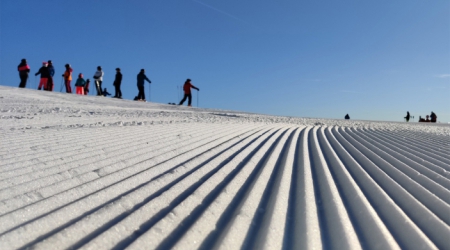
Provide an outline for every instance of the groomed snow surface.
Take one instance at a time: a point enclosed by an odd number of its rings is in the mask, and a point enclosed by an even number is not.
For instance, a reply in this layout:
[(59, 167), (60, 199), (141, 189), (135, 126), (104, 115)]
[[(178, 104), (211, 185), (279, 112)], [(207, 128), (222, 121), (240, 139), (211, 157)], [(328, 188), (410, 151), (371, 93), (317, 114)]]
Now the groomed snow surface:
[(39, 92), (35, 90), (0, 87), (1, 118), (0, 177), (0, 249), (252, 249), (450, 249), (450, 125), (440, 124), (330, 120), (271, 116), (231, 111), (194, 108), (90, 96), (82, 96), (60, 93)]

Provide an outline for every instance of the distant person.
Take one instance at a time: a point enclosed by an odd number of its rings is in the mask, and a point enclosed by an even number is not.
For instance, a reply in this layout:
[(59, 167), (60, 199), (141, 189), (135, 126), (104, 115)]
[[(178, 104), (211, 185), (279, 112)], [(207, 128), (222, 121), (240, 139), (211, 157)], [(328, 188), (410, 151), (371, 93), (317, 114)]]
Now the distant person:
[(29, 76), (30, 68), (28, 64), (27, 63), (26, 59), (22, 59), (20, 64), (18, 66), (19, 75), (21, 82), (20, 80), (19, 88), (25, 88), (26, 86), (27, 81)]
[(408, 121), (409, 123), (410, 118), (410, 114), (408, 110), (407, 113), (406, 117), (404, 117), (407, 123)]
[(51, 60), (48, 60), (48, 66), (47, 66), (49, 71), (50, 77), (48, 78), (47, 89), (45, 90), (49, 91), (53, 91), (54, 87), (54, 79), (53, 79), (55, 72), (54, 67)]
[(102, 70), (101, 66), (98, 66), (93, 78), (94, 78), (96, 88), (97, 92), (97, 96), (102, 96), (102, 84), (104, 73)]
[(437, 119), (437, 115), (432, 111), (430, 117), (431, 120), (429, 121), (436, 123)]
[(137, 97), (135, 97), (135, 100), (140, 101), (146, 101), (145, 96), (144, 86), (145, 80), (148, 81), (149, 84), (151, 84), (151, 82), (147, 77), (145, 74), (145, 70), (143, 69), (142, 68), (140, 72), (137, 76), (137, 85), (139, 92)]
[(64, 77), (64, 81), (66, 89), (66, 93), (72, 93), (71, 83), (72, 79), (72, 74), (73, 70), (70, 65), (71, 64), (66, 64), (65, 67), (66, 69), (63, 75), (62, 76)]
[(191, 88), (195, 88), (198, 92), (199, 90), (200, 89), (191, 84), (191, 79), (187, 79), (184, 84), (183, 88), (184, 92), (184, 96), (183, 98), (178, 105), (182, 105), (186, 99), (187, 97), (188, 99), (188, 105), (190, 108), (191, 104), (192, 98), (191, 92)]
[(48, 79), (50, 76), (50, 75), (49, 71), (47, 67), (47, 62), (43, 62), (42, 64), (43, 64), (42, 66), (36, 74), (35, 72), (35, 76), (36, 76), (40, 74), (40, 80), (38, 88), (38, 90), (44, 89), (44, 91), (47, 87)]
[(116, 68), (116, 74), (114, 82), (114, 84), (113, 84), (115, 88), (115, 94), (114, 98), (122, 98), (122, 93), (120, 87), (122, 80), (122, 76), (120, 68)]
[(347, 120), (351, 119), (350, 118), (350, 117), (347, 113), (345, 116), (346, 121)]
[(84, 95), (88, 95), (89, 91), (90, 81), (90, 79), (87, 79), (85, 83), (84, 90)]
[(76, 92), (76, 94), (80, 95), (84, 95), (84, 89), (86, 82), (83, 78), (83, 74), (81, 72), (78, 76), (78, 78), (75, 84)]
[(107, 87), (106, 89), (105, 87), (102, 93), (104, 97), (105, 96), (106, 97), (112, 95), (107, 91)]
[(429, 122), (430, 122), (429, 115), (426, 115), (426, 120), (424, 121)]

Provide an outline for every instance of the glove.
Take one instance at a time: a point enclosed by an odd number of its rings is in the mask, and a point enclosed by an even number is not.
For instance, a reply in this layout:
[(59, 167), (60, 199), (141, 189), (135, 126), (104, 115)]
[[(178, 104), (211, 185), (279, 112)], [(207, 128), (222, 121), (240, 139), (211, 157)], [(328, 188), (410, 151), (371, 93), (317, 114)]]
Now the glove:
[(199, 87), (198, 89), (197, 87), (197, 91), (200, 91)]
[(37, 76), (39, 74), (37, 73), (34, 75)]

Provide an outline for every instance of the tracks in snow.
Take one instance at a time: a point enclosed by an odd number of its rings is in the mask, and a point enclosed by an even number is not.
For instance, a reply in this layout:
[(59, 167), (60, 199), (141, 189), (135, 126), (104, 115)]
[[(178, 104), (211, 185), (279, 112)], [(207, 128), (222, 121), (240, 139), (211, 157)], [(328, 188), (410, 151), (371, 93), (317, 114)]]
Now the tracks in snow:
[(237, 124), (204, 124), (200, 123), (126, 127), (113, 127), (52, 130), (41, 130), (29, 135), (9, 133), (0, 149), (0, 249), (11, 249), (32, 247), (36, 249), (67, 248), (96, 249), (166, 249), (170, 248), (181, 249), (274, 249), (347, 248), (389, 249), (412, 248), (447, 249), (450, 236), (450, 139), (446, 136), (438, 136), (412, 131), (396, 131), (334, 127), (309, 127), (289, 125)]

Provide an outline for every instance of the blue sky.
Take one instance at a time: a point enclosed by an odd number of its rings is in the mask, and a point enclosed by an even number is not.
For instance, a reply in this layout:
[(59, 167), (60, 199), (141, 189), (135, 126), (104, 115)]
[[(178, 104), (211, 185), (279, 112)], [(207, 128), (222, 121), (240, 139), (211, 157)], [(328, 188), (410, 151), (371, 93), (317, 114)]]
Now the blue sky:
[[(87, 78), (91, 78), (100, 64), (105, 71), (104, 84), (112, 94), (115, 68), (121, 67), (123, 75), (122, 91), (125, 98), (130, 99), (137, 95), (136, 76), (141, 68), (146, 69), (147, 76), (152, 80), (150, 101), (161, 103), (178, 102), (180, 97), (177, 91), (187, 78), (191, 78), (194, 85), (200, 88), (199, 105), (205, 107), (298, 117), (343, 118), (348, 112), (352, 119), (392, 121), (402, 121), (408, 110), (417, 118), (435, 112), (439, 121), (450, 122), (450, 0), (386, 1), (358, 1), (354, 0), (334, 1), (291, 0), (277, 1), (161, 0), (149, 1), (139, 0), (58, 1), (54, 0), (36, 1), (0, 1), (0, 85), (18, 86), (19, 80), (16, 68), (22, 58), (27, 58), (33, 74), (38, 71), (42, 61), (53, 60), (56, 69), (55, 90), (59, 91), (61, 77), (66, 63), (72, 64), (75, 76), (81, 72)], [(36, 78), (32, 75), (27, 87), (31, 87)], [(198, 100), (194, 91), (194, 106)]]

